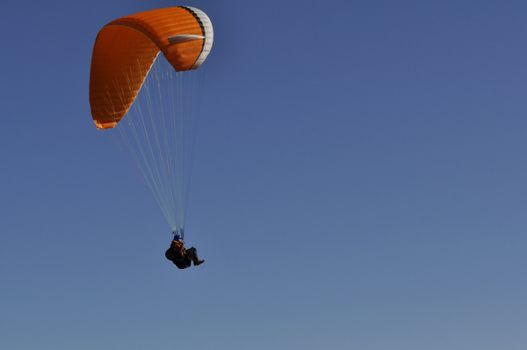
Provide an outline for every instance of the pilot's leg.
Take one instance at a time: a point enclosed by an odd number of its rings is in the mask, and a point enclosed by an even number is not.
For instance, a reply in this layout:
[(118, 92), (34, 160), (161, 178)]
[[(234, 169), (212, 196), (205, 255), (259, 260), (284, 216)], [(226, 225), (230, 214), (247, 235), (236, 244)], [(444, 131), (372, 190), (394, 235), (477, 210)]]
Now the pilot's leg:
[(192, 247), (186, 250), (186, 252), (187, 256), (191, 259), (195, 266), (197, 266), (203, 263), (204, 261), (205, 260), (200, 260), (197, 254), (197, 251), (195, 247)]

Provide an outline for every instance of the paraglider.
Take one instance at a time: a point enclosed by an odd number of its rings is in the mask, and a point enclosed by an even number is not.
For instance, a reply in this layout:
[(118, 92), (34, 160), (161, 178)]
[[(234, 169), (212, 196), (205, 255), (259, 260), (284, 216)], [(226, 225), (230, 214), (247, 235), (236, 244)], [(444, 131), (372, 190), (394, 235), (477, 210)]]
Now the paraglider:
[(165, 257), (169, 260), (180, 269), (184, 269), (190, 267), (193, 263), (195, 267), (200, 265), (205, 261), (199, 259), (196, 247), (185, 248), (184, 243), (182, 236), (177, 233), (176, 232), (170, 246), (165, 253)]
[[(211, 21), (203, 11), (192, 7), (178, 6), (147, 11), (123, 17), (110, 22), (100, 30), (95, 41), (91, 60), (89, 97), (92, 117), (96, 127), (102, 130), (116, 128), (136, 161), (174, 236), (166, 256), (178, 261), (178, 267), (193, 261), (195, 266), (201, 264), (195, 248), (184, 249), (182, 233), (185, 229), (186, 212), (190, 183), (194, 137), (194, 122), (199, 96), (197, 92), (199, 81), (197, 70), (205, 61), (211, 50), (214, 36)], [(184, 264), (179, 264), (180, 260), (184, 260)]]

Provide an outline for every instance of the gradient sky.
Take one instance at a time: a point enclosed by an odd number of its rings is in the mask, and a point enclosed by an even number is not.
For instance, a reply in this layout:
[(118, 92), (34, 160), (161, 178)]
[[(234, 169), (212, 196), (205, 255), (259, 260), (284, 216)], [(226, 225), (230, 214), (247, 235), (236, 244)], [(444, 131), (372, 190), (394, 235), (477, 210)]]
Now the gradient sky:
[(112, 135), (94, 129), (88, 103), (88, 84), (91, 50), (97, 31), (110, 20), (134, 12), (176, 4), (167, 1), (26, 1), (2, 0), (0, 76), (0, 348), (12, 350), (174, 349), (257, 350), (263, 349), (458, 350), (524, 350), (527, 346), (527, 182), (527, 44), (527, 3), (523, 1), (277, 1), (187, 1), (208, 13), (215, 27), (215, 46), (204, 67), (205, 89), (191, 198), (187, 242), (198, 247), (206, 262), (201, 268), (178, 271), (163, 256), (171, 234), (133, 162)]

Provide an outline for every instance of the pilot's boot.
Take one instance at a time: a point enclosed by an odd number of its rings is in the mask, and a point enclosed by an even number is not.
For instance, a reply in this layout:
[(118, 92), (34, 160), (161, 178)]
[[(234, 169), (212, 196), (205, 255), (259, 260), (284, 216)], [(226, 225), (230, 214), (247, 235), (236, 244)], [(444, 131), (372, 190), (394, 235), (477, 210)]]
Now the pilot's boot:
[(187, 255), (192, 261), (195, 266), (197, 266), (201, 265), (204, 261), (205, 260), (200, 260), (198, 257), (196, 248), (192, 247), (186, 250), (187, 254)]

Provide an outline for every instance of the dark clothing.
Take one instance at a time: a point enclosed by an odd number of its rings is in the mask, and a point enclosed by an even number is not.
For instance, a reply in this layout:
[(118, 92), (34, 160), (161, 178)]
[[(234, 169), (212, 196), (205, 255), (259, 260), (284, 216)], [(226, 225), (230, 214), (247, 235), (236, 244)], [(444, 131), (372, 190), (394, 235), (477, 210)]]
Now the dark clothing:
[(165, 257), (169, 260), (173, 262), (179, 269), (184, 269), (190, 267), (193, 262), (195, 266), (200, 265), (203, 261), (198, 259), (196, 248), (192, 247), (186, 250), (182, 245), (178, 246), (177, 244), (171, 244), (170, 248), (165, 252)]

